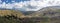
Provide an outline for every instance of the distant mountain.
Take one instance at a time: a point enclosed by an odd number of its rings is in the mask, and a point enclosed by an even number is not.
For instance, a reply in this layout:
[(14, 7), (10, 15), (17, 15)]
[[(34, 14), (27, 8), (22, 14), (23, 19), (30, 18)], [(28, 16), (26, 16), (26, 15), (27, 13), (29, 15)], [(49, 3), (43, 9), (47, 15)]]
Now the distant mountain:
[(11, 10), (13, 9), (2, 8), (0, 8), (0, 10)]
[(28, 15), (36, 12), (37, 11), (27, 11), (25, 12), (21, 12), (25, 15)]
[(60, 16), (60, 6), (48, 6), (50, 7), (45, 7), (39, 10), (34, 13), (30, 14), (32, 16), (44, 16), (53, 17)]
[(8, 8), (0, 8), (0, 10), (13, 10), (18, 11), (24, 14), (24, 15), (28, 15), (34, 13), (36, 11), (22, 11), (22, 8), (21, 10), (18, 8), (6, 9)]

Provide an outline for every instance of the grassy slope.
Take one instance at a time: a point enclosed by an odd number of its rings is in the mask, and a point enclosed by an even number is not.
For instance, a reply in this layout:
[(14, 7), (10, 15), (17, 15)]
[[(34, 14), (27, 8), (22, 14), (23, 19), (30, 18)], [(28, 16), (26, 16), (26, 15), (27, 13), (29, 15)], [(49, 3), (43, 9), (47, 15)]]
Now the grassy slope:
[(11, 14), (15, 16), (16, 18), (16, 16), (19, 17), (23, 16), (23, 15), (20, 11), (8, 10), (0, 10), (0, 16), (5, 16), (10, 15), (11, 17)]

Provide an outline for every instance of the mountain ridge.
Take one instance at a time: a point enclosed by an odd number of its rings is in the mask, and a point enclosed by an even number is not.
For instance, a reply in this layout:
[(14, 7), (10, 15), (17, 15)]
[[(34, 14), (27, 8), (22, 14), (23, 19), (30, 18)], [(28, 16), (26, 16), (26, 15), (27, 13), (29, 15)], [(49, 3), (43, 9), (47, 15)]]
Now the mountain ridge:
[[(48, 17), (53, 17), (55, 15), (56, 16), (56, 14), (57, 14), (58, 17), (60, 15), (60, 11), (57, 10), (60, 10), (60, 6), (49, 6), (49, 7), (45, 7), (37, 11), (37, 12), (30, 14), (31, 16), (48, 16)], [(51, 14), (54, 14), (51, 16)], [(57, 13), (55, 14), (55, 13)]]

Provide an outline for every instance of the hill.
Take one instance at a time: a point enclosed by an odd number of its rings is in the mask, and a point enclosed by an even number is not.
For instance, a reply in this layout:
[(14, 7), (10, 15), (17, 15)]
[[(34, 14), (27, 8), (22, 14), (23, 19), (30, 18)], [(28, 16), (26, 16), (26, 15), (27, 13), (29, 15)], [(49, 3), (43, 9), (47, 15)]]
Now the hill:
[(32, 17), (32, 21), (36, 21), (38, 23), (60, 23), (60, 6), (48, 6), (50, 7), (45, 7), (37, 11), (36, 12), (29, 15), (30, 16)]
[(0, 10), (0, 16), (10, 16), (14, 15), (14, 16), (19, 18), (23, 16), (24, 16), (20, 11), (12, 10)]
[(50, 7), (45, 7), (39, 10), (34, 13), (30, 14), (32, 16), (45, 16), (52, 17), (57, 15), (58, 17), (60, 13), (60, 6), (48, 6)]

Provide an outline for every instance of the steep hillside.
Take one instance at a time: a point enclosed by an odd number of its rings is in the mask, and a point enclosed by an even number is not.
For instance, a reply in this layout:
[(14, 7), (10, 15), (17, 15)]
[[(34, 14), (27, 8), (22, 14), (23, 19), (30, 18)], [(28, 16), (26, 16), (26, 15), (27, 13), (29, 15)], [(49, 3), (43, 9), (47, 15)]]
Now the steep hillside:
[(45, 7), (41, 9), (34, 13), (30, 14), (32, 16), (48, 16), (49, 17), (60, 16), (60, 6), (52, 6), (48, 7)]
[(32, 21), (35, 21), (35, 23), (37, 22), (38, 23), (60, 23), (60, 6), (48, 6), (50, 7), (45, 7), (41, 9), (36, 12), (29, 15), (30, 16)]
[(14, 15), (14, 16), (19, 18), (23, 16), (24, 16), (20, 11), (10, 10), (0, 10), (0, 16), (10, 16)]

